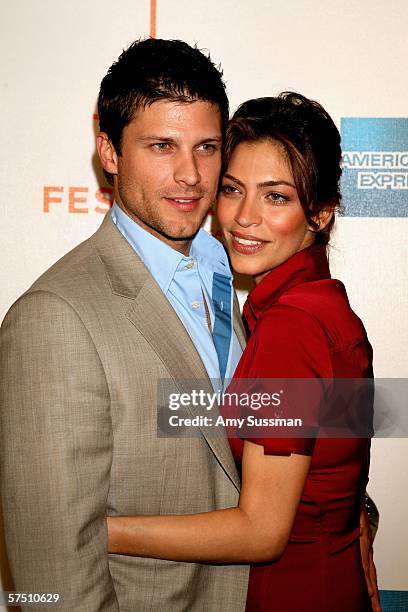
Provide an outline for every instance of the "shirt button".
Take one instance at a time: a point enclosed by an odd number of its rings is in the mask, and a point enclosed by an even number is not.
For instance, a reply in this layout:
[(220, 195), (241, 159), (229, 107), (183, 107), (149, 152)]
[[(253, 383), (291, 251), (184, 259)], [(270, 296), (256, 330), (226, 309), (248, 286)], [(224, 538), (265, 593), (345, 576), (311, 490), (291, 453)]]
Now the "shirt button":
[(185, 268), (186, 266), (186, 269), (190, 269), (194, 267), (194, 261), (190, 261), (186, 264)]
[(197, 301), (193, 301), (191, 305), (193, 309), (197, 310), (200, 306), (200, 302)]

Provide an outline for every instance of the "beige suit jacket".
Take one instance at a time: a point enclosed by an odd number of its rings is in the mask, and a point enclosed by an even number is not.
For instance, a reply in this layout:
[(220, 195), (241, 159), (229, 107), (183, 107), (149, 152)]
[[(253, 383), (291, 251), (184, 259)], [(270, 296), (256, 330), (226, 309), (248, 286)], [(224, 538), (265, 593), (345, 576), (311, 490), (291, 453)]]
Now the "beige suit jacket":
[[(200, 512), (237, 505), (240, 483), (225, 435), (211, 438), (205, 430), (198, 437), (157, 438), (157, 380), (199, 380), (211, 390), (206, 370), (183, 325), (147, 269), (107, 216), (97, 232), (51, 267), (11, 308), (3, 323), (0, 342), (1, 488), (7, 550), (16, 590), (62, 594), (65, 603), (57, 609), (82, 612), (110, 611), (133, 612), (237, 612), (244, 610), (249, 566), (207, 565), (174, 562), (107, 554), (106, 514), (175, 514)], [(235, 313), (235, 330), (243, 343), (239, 312)], [(183, 392), (187, 382), (175, 386)]]

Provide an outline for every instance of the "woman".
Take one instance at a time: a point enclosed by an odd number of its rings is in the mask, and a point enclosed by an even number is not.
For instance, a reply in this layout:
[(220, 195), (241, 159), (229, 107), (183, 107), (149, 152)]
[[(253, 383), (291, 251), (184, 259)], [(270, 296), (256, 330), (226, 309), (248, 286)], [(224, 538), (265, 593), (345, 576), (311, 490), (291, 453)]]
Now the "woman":
[[(244, 103), (235, 114), (228, 129), (225, 152), (225, 171), (218, 201), (218, 214), (234, 270), (253, 276), (256, 284), (243, 309), (249, 340), (231, 385), (242, 379), (309, 378), (314, 381), (372, 377), (372, 352), (363, 325), (351, 309), (342, 283), (331, 279), (325, 251), (340, 200), (340, 138), (334, 123), (321, 106), (297, 94), (288, 93)], [(185, 561), (252, 564), (246, 610), (358, 612), (371, 609), (359, 551), (359, 516), (369, 468), (369, 440), (359, 438), (339, 439), (317, 438), (231, 438), (230, 444), (242, 474), (242, 489), (238, 507), (186, 516), (109, 517), (109, 552)]]

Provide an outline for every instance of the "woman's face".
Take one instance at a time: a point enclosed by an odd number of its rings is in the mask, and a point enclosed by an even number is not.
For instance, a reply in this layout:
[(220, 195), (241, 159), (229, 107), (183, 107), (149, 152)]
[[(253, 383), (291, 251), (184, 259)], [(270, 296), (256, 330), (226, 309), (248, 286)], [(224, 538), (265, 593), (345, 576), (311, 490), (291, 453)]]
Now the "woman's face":
[(227, 171), (223, 178), (221, 190), (218, 199), (218, 215), (234, 270), (240, 273), (252, 275), (257, 283), (272, 269), (284, 262), (297, 252), (313, 243), (314, 235), (309, 229), (296, 189), (290, 164), (281, 145), (270, 141), (243, 142), (234, 149)]

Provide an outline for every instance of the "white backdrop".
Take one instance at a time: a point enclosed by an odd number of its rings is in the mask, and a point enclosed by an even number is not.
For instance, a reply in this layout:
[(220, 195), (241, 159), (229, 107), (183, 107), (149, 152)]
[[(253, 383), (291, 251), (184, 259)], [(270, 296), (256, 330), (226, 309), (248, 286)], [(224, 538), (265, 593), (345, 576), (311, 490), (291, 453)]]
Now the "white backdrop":
[[(109, 67), (128, 43), (150, 33), (153, 20), (160, 38), (180, 38), (210, 50), (213, 59), (223, 65), (232, 110), (246, 98), (274, 94), (291, 88), (322, 102), (339, 126), (341, 117), (407, 117), (408, 72), (406, 68), (408, 8), (407, 0), (309, 1), (245, 0), (157, 0), (156, 19), (150, 17), (154, 0), (124, 0), (114, 3), (103, 0), (19, 0), (3, 4), (0, 30), (2, 163), (0, 167), (1, 203), (0, 320), (12, 303), (46, 268), (96, 229), (108, 207), (99, 188), (105, 184), (95, 162), (94, 142), (97, 125), (94, 116), (99, 83)], [(363, 319), (375, 351), (375, 371), (377, 377), (403, 377), (407, 375), (407, 287), (408, 273), (407, 240), (408, 218), (345, 217), (339, 220), (331, 256), (333, 274), (345, 282), (352, 306)], [(408, 508), (407, 439), (393, 440), (374, 440), (369, 490), (379, 507), (382, 520), (376, 541), (376, 557), (380, 588), (408, 590)]]

